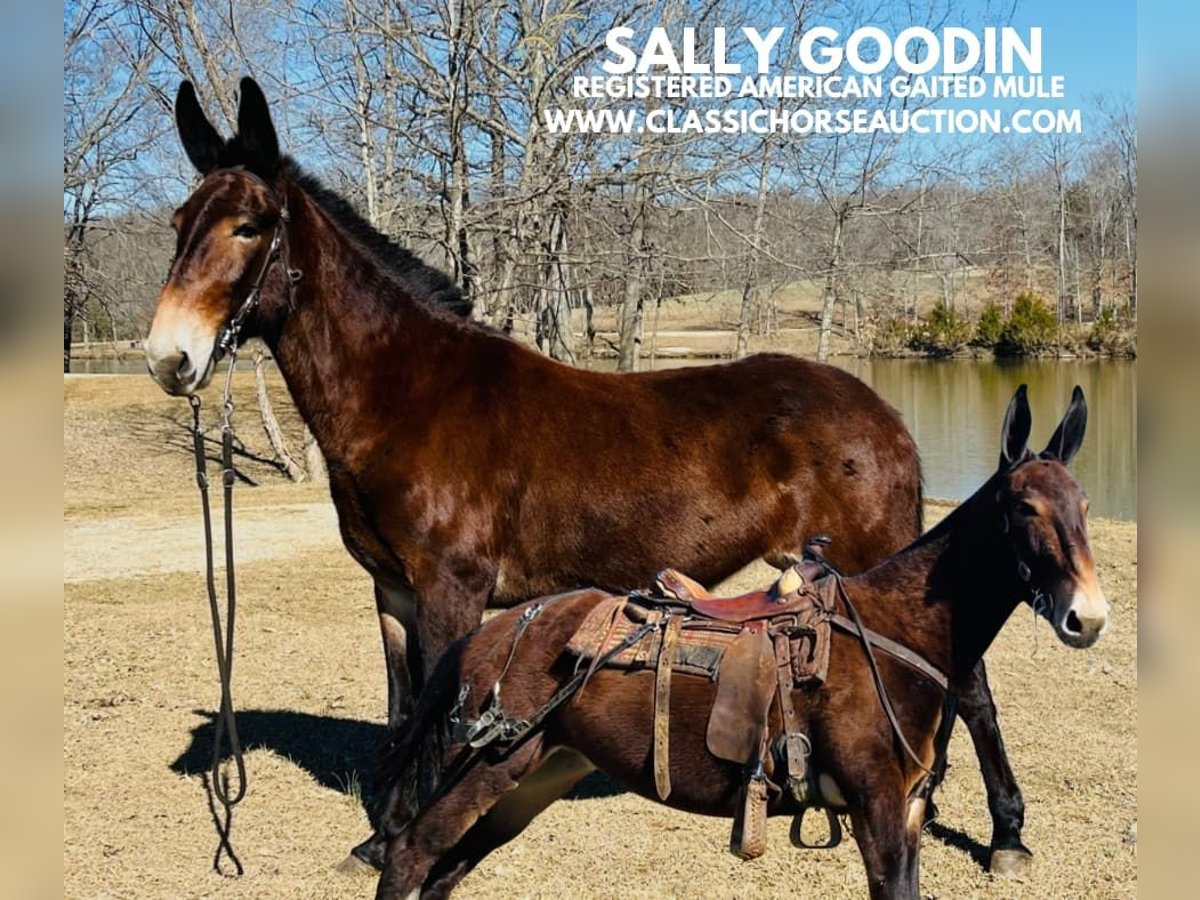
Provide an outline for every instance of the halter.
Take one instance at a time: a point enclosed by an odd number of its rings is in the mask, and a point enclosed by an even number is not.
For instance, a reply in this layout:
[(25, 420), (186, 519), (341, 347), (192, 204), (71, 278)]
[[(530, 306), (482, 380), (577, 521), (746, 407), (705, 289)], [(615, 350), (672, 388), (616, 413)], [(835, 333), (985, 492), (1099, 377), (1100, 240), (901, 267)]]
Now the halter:
[[(1016, 561), (1016, 573), (1019, 580), (1024, 584), (1028, 585), (1029, 595), (1027, 599), (1036, 614), (1043, 613), (1052, 624), (1046, 602), (1049, 598), (1048, 593), (1032, 583), (1032, 569), (1022, 557), (1021, 552), (1012, 536), (1010, 517), (1008, 511), (1003, 511), (1000, 516), (999, 528), (1002, 534), (1006, 535)], [(1012, 465), (1008, 470), (1009, 474), (1026, 465), (1043, 457), (1036, 454), (1031, 454)], [(998, 489), (995, 500), (999, 505), (1002, 501), (1002, 491)], [(1049, 605), (1052, 609), (1052, 600)]]

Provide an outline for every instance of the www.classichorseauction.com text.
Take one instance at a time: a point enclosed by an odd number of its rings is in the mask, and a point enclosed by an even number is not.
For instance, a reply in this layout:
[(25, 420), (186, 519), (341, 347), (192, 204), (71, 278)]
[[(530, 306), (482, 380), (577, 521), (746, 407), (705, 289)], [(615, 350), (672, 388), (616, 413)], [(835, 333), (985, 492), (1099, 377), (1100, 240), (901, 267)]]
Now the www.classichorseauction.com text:
[[(767, 28), (743, 27), (734, 36), (720, 26), (699, 34), (696, 28), (684, 28), (678, 44), (662, 26), (649, 29), (644, 36), (625, 26), (609, 30), (600, 74), (575, 76), (571, 90), (580, 107), (544, 109), (542, 122), (550, 133), (735, 133), (828, 134), (913, 133), (918, 134), (1083, 133), (1082, 110), (1062, 107), (1067, 95), (1064, 76), (1043, 73), (1042, 28), (985, 27), (978, 32), (957, 26), (936, 31), (912, 26), (893, 35), (876, 26), (859, 27), (844, 37), (833, 27), (819, 26), (804, 30), (794, 48), (799, 71), (781, 71), (783, 26)], [(975, 108), (986, 98), (1006, 102), (1006, 108)], [(628, 101), (657, 100), (657, 106), (643, 110)], [(722, 103), (705, 109), (691, 104), (708, 99)], [(1048, 101), (1044, 107), (1019, 106), (1020, 101)], [(935, 108), (934, 102), (956, 100), (951, 108)], [(776, 106), (764, 101), (791, 101)]]

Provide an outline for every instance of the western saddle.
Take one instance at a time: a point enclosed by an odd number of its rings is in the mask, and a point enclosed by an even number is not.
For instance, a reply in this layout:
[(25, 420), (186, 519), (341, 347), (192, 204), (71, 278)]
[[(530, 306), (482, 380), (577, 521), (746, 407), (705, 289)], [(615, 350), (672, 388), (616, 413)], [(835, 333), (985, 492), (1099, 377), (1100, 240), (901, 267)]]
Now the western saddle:
[[(730, 849), (745, 860), (764, 853), (768, 791), (767, 768), (786, 771), (785, 786), (802, 810), (792, 825), (792, 841), (804, 847), (799, 828), (805, 808), (821, 804), (808, 765), (810, 746), (796, 713), (792, 690), (815, 687), (824, 681), (828, 668), (831, 620), (837, 618), (834, 579), (822, 578), (833, 571), (820, 554), (826, 539), (814, 539), (806, 549), (804, 561), (784, 571), (769, 589), (728, 598), (716, 598), (695, 581), (670, 568), (658, 574), (654, 591), (610, 598), (593, 609), (567, 645), (567, 651), (578, 659), (580, 667), (589, 662), (588, 678), (601, 658), (635, 630), (653, 626), (643, 638), (620, 650), (603, 664), (609, 668), (654, 669), (653, 762), (656, 791), (663, 801), (670, 795), (669, 738), (671, 680), (674, 672), (715, 680), (718, 692), (707, 723), (706, 744), (715, 757), (743, 766), (747, 773), (733, 826)], [(783, 732), (771, 742), (771, 705), (776, 705)], [(828, 847), (840, 841), (840, 827), (834, 814), (827, 810), (831, 832)]]

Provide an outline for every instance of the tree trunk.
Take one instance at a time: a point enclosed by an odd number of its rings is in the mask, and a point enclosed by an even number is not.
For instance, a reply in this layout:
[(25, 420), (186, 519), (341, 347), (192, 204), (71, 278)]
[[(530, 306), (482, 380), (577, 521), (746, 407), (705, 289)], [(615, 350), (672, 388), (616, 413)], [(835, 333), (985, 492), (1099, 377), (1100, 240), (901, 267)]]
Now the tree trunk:
[(630, 248), (630, 263), (626, 276), (619, 331), (619, 348), (618, 371), (624, 372), (637, 371), (639, 366), (644, 314), (644, 291), (647, 261), (646, 242), (647, 189), (644, 176), (638, 176), (635, 182), (633, 213), (629, 236)]
[(71, 369), (72, 336), (73, 314), (70, 310), (65, 310), (64, 315), (63, 352), (63, 370), (64, 374), (69, 373)]
[(770, 143), (769, 138), (764, 138), (757, 190), (755, 212), (743, 290), (738, 332), (734, 356), (737, 360), (744, 358), (748, 354), (749, 335), (752, 317), (755, 310), (755, 300), (758, 289), (758, 265), (764, 233), (767, 176), (770, 156)]
[(651, 337), (649, 355), (649, 360), (650, 370), (654, 370), (657, 356), (657, 345), (662, 301), (661, 290), (659, 296), (655, 299), (654, 314), (651, 329)]
[(1126, 218), (1125, 227), (1125, 233), (1126, 251), (1129, 268), (1128, 289), (1128, 298), (1131, 319), (1136, 323), (1137, 315), (1137, 246), (1134, 234), (1136, 227), (1136, 216), (1132, 214)]
[(265, 355), (261, 348), (256, 348), (253, 355), (257, 400), (263, 428), (275, 456), (282, 466), (289, 480), (296, 482), (303, 480), (305, 472), (290, 454), (270, 401), (267, 389), (264, 363)]
[(447, 5), (453, 48), (447, 61), (450, 93), (448, 118), (450, 146), (450, 179), (448, 187), (448, 214), (446, 244), (452, 259), (456, 280), (467, 298), (473, 299), (475, 292), (475, 275), (466, 220), (466, 212), (469, 202), (468, 180), (469, 176), (465, 138), (467, 111), (469, 60), (472, 37), (468, 33), (469, 11), (464, 0), (455, 0)]
[(566, 249), (565, 224), (562, 211), (556, 208), (551, 211), (546, 250), (546, 263), (543, 269), (540, 307), (538, 311), (538, 345), (554, 359), (574, 364), (575, 353), (567, 277), (562, 257)]
[(838, 298), (838, 281), (841, 259), (841, 249), (845, 219), (849, 208), (843, 206), (836, 214), (830, 245), (830, 252), (825, 282), (818, 346), (818, 360), (824, 362), (828, 360), (831, 348), (831, 336), (835, 309)]
[(1053, 161), (1056, 181), (1058, 225), (1057, 226), (1057, 304), (1058, 318), (1060, 325), (1065, 318), (1067, 313), (1066, 205), (1065, 165), (1061, 158), (1059, 148), (1055, 144)]
[(327, 471), (323, 455), (313, 435), (306, 425), (304, 429), (303, 450), (304, 448), (306, 474), (309, 481), (319, 485), (324, 485), (328, 483)]

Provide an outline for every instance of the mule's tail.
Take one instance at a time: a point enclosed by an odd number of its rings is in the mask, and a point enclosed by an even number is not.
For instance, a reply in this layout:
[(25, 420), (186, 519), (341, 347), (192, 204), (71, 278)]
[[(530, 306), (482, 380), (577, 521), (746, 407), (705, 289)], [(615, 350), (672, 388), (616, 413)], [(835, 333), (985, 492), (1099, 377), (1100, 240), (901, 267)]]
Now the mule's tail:
[(395, 837), (415, 816), (436, 790), (445, 762), (445, 755), (451, 739), (449, 716), (459, 685), (459, 665), (462, 649), (461, 639), (449, 647), (439, 660), (420, 695), (413, 713), (402, 733), (390, 734), (377, 753), (373, 783), (375, 788), (370, 818), (374, 827), (388, 839)]

